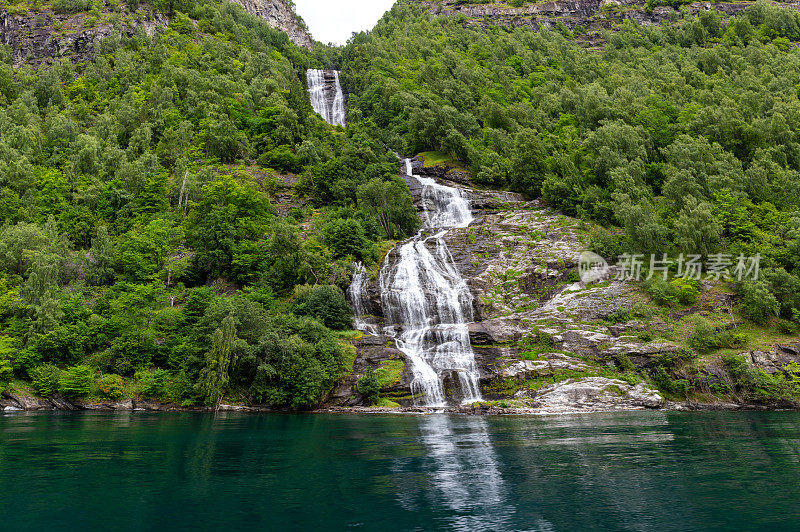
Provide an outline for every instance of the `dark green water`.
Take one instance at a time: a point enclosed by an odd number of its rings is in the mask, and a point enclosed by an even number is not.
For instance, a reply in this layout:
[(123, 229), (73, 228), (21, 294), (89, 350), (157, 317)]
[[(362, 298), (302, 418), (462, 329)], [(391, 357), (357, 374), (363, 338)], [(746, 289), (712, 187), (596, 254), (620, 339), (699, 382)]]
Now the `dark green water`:
[(0, 414), (0, 530), (281, 530), (586, 530), (645, 530), (800, 529), (800, 413), (682, 413), (640, 412), (636, 413), (542, 418), (490, 418), (437, 415), (424, 416), (123, 414)]

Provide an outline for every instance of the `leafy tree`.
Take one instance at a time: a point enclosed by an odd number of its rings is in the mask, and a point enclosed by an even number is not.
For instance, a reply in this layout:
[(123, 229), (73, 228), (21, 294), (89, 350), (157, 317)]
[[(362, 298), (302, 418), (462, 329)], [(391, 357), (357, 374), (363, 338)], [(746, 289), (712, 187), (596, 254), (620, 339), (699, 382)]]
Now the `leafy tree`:
[(68, 397), (79, 397), (88, 395), (91, 390), (94, 379), (94, 373), (93, 369), (85, 365), (76, 365), (68, 368), (60, 374), (59, 391)]
[(97, 385), (98, 389), (98, 393), (102, 398), (114, 400), (121, 398), (124, 394), (124, 381), (121, 376), (113, 374), (107, 374), (102, 376)]
[(327, 327), (337, 330), (350, 329), (352, 325), (352, 311), (342, 292), (338, 287), (329, 285), (313, 286), (306, 285), (296, 287), (293, 311), (297, 316), (308, 316), (318, 319)]
[(218, 407), (229, 381), (229, 370), (235, 354), (234, 348), (236, 339), (236, 329), (234, 320), (231, 315), (223, 320), (221, 328), (216, 330), (212, 337), (211, 348), (206, 355), (205, 367), (201, 370), (196, 386), (196, 391), (206, 405)]
[(374, 178), (368, 182), (358, 187), (357, 195), (359, 207), (376, 218), (388, 238), (394, 239), (412, 234), (418, 229), (420, 222), (407, 187), (399, 177), (388, 181)]
[(29, 371), (31, 377), (34, 390), (42, 397), (48, 397), (53, 395), (59, 391), (61, 375), (61, 371), (57, 366), (46, 364), (35, 367)]
[(770, 319), (778, 315), (780, 309), (780, 305), (774, 295), (770, 292), (768, 287), (764, 281), (747, 281), (739, 284), (738, 291), (742, 297), (741, 308), (741, 312), (745, 317), (754, 322), (761, 324), (765, 323)]
[(364, 402), (370, 405), (375, 404), (379, 398), (381, 388), (377, 373), (373, 368), (369, 368), (357, 382), (357, 389), (364, 399)]
[(347, 219), (336, 218), (327, 222), (322, 228), (323, 239), (326, 245), (333, 250), (334, 257), (352, 257), (363, 260), (364, 258), (367, 241), (363, 227), (357, 220), (351, 218)]

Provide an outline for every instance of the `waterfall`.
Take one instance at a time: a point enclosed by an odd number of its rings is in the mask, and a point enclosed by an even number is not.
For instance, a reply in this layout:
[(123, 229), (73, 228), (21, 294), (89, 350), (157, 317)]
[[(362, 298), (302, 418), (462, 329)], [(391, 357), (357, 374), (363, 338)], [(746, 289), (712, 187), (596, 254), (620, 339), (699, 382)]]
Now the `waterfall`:
[[(472, 307), (473, 298), (465, 281), (456, 270), (453, 259), (444, 238), (449, 229), (466, 227), (473, 219), (469, 204), (459, 189), (442, 185), (431, 179), (413, 175), (410, 160), (405, 160), (406, 172), (409, 177), (417, 180), (422, 187), (424, 227), (414, 238), (394, 249), (395, 260), (387, 260), (383, 263), (379, 277), (381, 300), (385, 321), (384, 333), (394, 337), (397, 347), (407, 356), (414, 377), (411, 386), (416, 404), (439, 407), (447, 405), (443, 379), (452, 379), (453, 398), (467, 404), (481, 399), (478, 383), (479, 375), (468, 335), (468, 323), (474, 321)], [(364, 282), (357, 270), (353, 285)], [(351, 297), (359, 288), (352, 288)]]
[(353, 308), (354, 314), (354, 321), (353, 325), (354, 329), (362, 331), (372, 335), (379, 335), (378, 328), (373, 319), (367, 311), (367, 298), (365, 292), (365, 288), (369, 280), (369, 274), (362, 262), (355, 263), (353, 278), (352, 282), (347, 291), (347, 294)]
[(333, 125), (345, 125), (345, 101), (344, 94), (339, 81), (339, 72), (335, 70), (308, 69), (307, 74), (307, 82), (310, 99), (314, 111), (321, 115), (325, 121)]

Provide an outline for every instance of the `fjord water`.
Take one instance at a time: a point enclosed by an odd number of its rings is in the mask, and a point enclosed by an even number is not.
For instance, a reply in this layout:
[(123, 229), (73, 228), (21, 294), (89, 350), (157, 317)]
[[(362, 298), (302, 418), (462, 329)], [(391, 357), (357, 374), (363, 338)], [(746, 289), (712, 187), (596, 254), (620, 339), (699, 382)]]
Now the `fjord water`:
[[(416, 236), (394, 249), (382, 265), (379, 277), (379, 285), (386, 333), (393, 337), (397, 346), (409, 361), (414, 377), (410, 387), (416, 403), (422, 406), (437, 407), (447, 406), (447, 402), (443, 380), (451, 377), (453, 399), (457, 402), (470, 403), (481, 399), (478, 383), (479, 374), (469, 339), (468, 324), (473, 321), (473, 297), (465, 281), (457, 271), (444, 238), (449, 229), (466, 227), (474, 220), (469, 203), (460, 189), (443, 185), (430, 178), (414, 175), (410, 159), (404, 161), (407, 177), (418, 182), (422, 190), (423, 228)], [(354, 288), (361, 280), (358, 269), (350, 289), (356, 316), (356, 329), (365, 324), (364, 319), (359, 316), (358, 289)]]
[(3, 530), (343, 530), (649, 530), (799, 529), (800, 525), (800, 414), (787, 412), (729, 413), (640, 412), (551, 417), (489, 417), (432, 415), (320, 415), (105, 413), (0, 414), (0, 521)]

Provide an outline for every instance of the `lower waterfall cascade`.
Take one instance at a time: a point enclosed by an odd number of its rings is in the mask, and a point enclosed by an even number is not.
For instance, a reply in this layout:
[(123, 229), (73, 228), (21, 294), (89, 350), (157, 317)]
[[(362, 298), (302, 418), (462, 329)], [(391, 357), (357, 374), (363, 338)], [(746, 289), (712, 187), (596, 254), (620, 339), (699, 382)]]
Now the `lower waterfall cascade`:
[[(460, 189), (443, 185), (430, 178), (414, 175), (410, 159), (404, 161), (407, 178), (416, 180), (422, 188), (423, 227), (414, 237), (392, 250), (381, 266), (378, 278), (384, 319), (383, 333), (395, 339), (396, 345), (410, 364), (413, 375), (411, 390), (417, 406), (442, 407), (449, 405), (443, 380), (452, 379), (452, 402), (469, 403), (482, 400), (478, 384), (479, 375), (469, 337), (468, 324), (473, 321), (473, 297), (465, 281), (458, 272), (444, 237), (450, 229), (467, 227), (474, 219), (469, 204)], [(352, 284), (348, 292), (356, 315), (354, 327), (374, 335), (378, 328), (365, 316), (364, 289), (368, 274), (362, 265), (357, 265)]]

